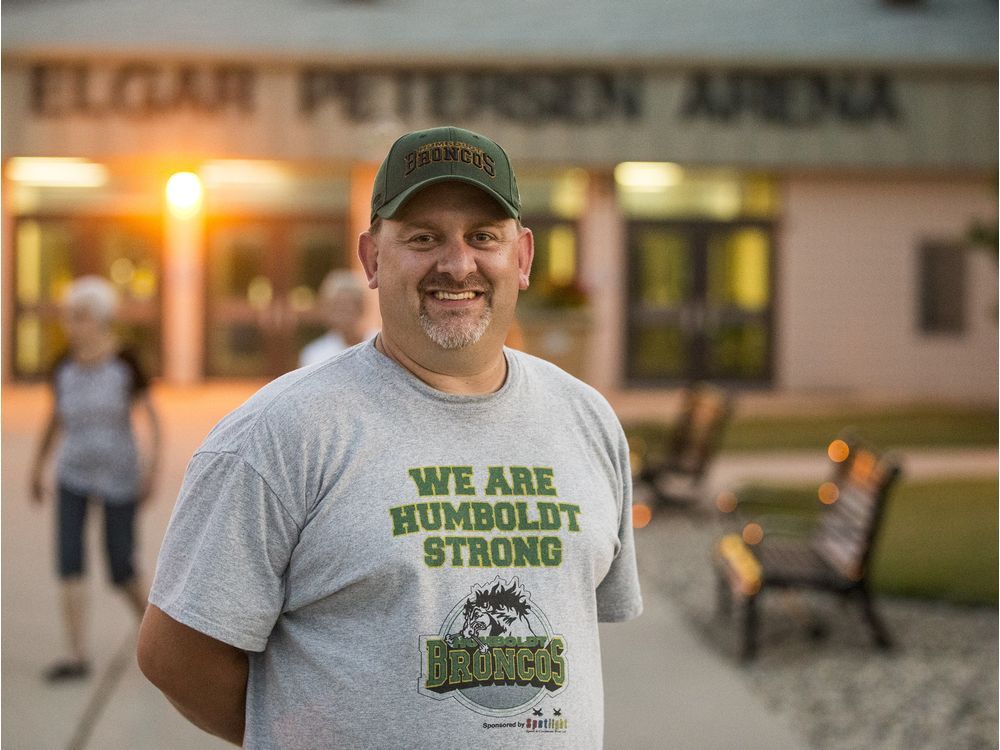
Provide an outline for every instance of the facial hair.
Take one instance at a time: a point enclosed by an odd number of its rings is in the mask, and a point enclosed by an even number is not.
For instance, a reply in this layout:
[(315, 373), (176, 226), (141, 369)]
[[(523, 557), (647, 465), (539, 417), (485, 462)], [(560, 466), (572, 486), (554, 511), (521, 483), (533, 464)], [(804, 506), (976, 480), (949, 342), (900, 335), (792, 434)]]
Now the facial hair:
[(447, 277), (438, 275), (426, 277), (421, 284), (421, 292), (430, 287), (444, 291), (457, 293), (471, 289), (477, 289), (483, 292), (485, 305), (481, 312), (460, 311), (446, 312), (436, 318), (430, 315), (423, 301), (421, 303), (418, 321), (425, 334), (436, 344), (446, 350), (455, 350), (476, 344), (487, 331), (492, 321), (492, 285), (480, 276), (469, 277), (462, 283), (457, 283)]

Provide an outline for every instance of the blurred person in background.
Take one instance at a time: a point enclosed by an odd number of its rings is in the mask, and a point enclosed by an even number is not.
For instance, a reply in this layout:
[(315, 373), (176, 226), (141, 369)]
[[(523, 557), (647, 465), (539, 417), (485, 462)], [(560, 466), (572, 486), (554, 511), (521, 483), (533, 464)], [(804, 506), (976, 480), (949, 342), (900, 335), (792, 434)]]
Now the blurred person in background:
[(320, 312), (329, 329), (327, 333), (311, 342), (301, 350), (299, 361), (301, 367), (321, 362), (360, 342), (367, 337), (362, 328), (362, 318), (364, 310), (364, 295), (366, 288), (356, 274), (347, 270), (336, 270), (331, 272), (324, 278), (318, 293), (318, 304)]
[(375, 180), (370, 228), (359, 237), (359, 254), (371, 288), (378, 290), (382, 327), (377, 336), (321, 364), (281, 376), (220, 422), (192, 458), (163, 546), (137, 648), (140, 669), (190, 721), (207, 731), (250, 748), (520, 747), (528, 730), (552, 731), (536, 738), (548, 748), (599, 748), (603, 734), (603, 693), (598, 623), (632, 619), (642, 611), (631, 524), (631, 491), (627, 441), (613, 410), (597, 392), (544, 360), (504, 347), (520, 290), (527, 288), (534, 249), (532, 232), (520, 224), (520, 199), (507, 155), (493, 140), (459, 128), (446, 127), (406, 134), (394, 143)]
[[(69, 344), (68, 350), (56, 363), (50, 375), (54, 404), (41, 438), (30, 473), (30, 496), (37, 505), (53, 494), (43, 481), (46, 465), (55, 445), (59, 444), (55, 466), (57, 514), (57, 557), (62, 609), (70, 656), (55, 662), (43, 675), (50, 682), (84, 678), (90, 673), (85, 634), (85, 526), (89, 507), (98, 505), (103, 511), (105, 545), (111, 581), (140, 619), (144, 611), (148, 589), (135, 566), (136, 515), (141, 504), (150, 496), (155, 479), (159, 453), (159, 424), (146, 379), (132, 354), (120, 346), (113, 329), (118, 306), (118, 294), (110, 282), (94, 275), (75, 279), (62, 301), (62, 322)], [(148, 454), (142, 458), (132, 421), (139, 413), (147, 420), (151, 438)]]

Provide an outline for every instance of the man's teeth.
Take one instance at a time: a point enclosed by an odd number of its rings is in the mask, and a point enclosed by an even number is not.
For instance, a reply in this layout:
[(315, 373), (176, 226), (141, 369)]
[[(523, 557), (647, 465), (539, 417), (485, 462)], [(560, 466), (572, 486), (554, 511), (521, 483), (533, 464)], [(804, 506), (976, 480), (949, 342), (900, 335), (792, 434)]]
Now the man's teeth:
[(450, 300), (473, 299), (476, 295), (474, 291), (459, 292), (455, 293), (451, 292), (438, 291), (433, 294), (438, 300)]

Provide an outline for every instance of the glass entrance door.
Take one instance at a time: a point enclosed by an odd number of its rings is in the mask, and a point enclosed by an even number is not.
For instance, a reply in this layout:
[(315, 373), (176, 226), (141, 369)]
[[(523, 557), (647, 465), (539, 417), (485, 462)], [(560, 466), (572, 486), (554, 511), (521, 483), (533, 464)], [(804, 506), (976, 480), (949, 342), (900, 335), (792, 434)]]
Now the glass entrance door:
[(325, 331), (315, 307), (316, 293), (325, 275), (334, 268), (346, 267), (345, 228), (342, 222), (326, 219), (211, 219), (208, 226), (208, 307), (206, 345), (206, 373), (211, 376), (232, 377), (273, 377), (296, 368), (300, 348)]
[(632, 222), (629, 228), (630, 277), (627, 377), (634, 384), (661, 384), (704, 379), (759, 384), (770, 382), (772, 339), (772, 274), (773, 245), (771, 224), (762, 222)]
[(58, 320), (60, 299), (73, 279), (83, 275), (99, 275), (111, 281), (119, 291), (120, 305), (116, 327), (124, 345), (134, 352), (148, 374), (159, 374), (161, 366), (160, 337), (160, 293), (162, 229), (158, 218), (138, 216), (19, 216), (15, 226), (15, 276), (14, 374), (28, 379), (43, 376), (68, 345)]

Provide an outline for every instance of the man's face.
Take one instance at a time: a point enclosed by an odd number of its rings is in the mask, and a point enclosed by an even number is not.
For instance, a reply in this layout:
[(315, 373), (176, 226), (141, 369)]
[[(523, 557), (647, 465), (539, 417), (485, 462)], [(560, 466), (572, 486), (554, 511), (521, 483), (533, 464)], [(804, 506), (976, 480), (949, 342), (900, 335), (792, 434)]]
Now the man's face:
[(511, 323), (518, 292), (527, 288), (533, 248), (530, 231), (519, 227), (490, 196), (474, 186), (458, 182), (446, 182), (427, 187), (410, 199), (393, 220), (384, 220), (375, 236), (362, 237), (362, 254), (371, 287), (378, 288), (384, 333), (399, 344), (408, 345), (418, 340), (445, 350), (465, 349), (482, 343), (500, 346)]

